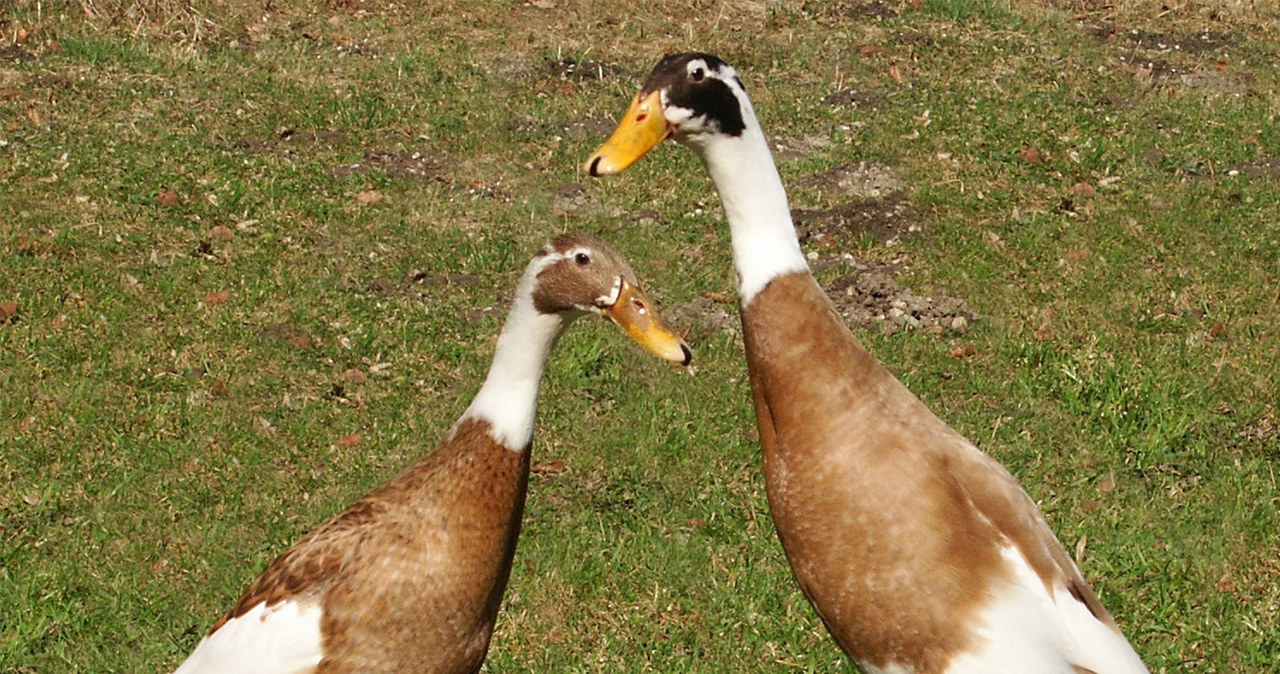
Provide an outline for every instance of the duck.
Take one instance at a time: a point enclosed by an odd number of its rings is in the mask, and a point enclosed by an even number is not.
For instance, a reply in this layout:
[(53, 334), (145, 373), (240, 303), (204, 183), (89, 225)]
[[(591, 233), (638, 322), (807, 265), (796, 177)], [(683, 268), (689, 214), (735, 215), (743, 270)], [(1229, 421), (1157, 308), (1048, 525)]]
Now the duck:
[(498, 340), (489, 373), (473, 399), (436, 449), (420, 457), (395, 477), (309, 533), (265, 568), (176, 670), (175, 674), (318, 674), (371, 673), (472, 674), (481, 670), (512, 565), (526, 496), (539, 387), (550, 352), (561, 333), (577, 318), (594, 313), (616, 324), (642, 346), (663, 360), (688, 365), (693, 355), (684, 341), (665, 324), (640, 286), (628, 262), (606, 242), (584, 235), (560, 235), (542, 248), (526, 267)]
[(746, 359), (770, 513), (794, 578), (839, 648), (867, 674), (1138, 674), (1148, 670), (1047, 523), (1039, 508), (1008, 470), (939, 418), (869, 352), (847, 327), (810, 272), (792, 222), (786, 192), (742, 80), (733, 67), (715, 55), (694, 52), (666, 55), (656, 64), (613, 133), (582, 167), (594, 177), (618, 174), (669, 137), (699, 156), (719, 195), (729, 228)]

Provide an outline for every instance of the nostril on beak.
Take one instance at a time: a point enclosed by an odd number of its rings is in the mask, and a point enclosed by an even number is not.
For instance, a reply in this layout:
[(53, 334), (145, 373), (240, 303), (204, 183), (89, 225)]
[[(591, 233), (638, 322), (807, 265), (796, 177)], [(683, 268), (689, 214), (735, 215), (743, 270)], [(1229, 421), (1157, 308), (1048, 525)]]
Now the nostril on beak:
[(599, 177), (600, 175), (598, 168), (600, 163), (602, 159), (602, 156), (597, 156), (592, 159), (589, 170), (589, 174), (593, 177)]

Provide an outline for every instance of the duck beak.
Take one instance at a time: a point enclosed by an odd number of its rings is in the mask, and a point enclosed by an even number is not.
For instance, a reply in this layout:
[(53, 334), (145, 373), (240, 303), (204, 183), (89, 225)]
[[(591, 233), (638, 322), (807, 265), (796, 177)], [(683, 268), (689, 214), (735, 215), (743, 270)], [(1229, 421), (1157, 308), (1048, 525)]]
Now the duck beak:
[(686, 365), (690, 363), (692, 356), (689, 346), (665, 324), (641, 289), (622, 279), (616, 302), (602, 311), (605, 317), (618, 325), (633, 339), (655, 355), (666, 360)]
[(657, 90), (642, 98), (640, 93), (634, 98), (629, 109), (611, 136), (583, 165), (584, 170), (593, 177), (616, 174), (624, 170), (672, 134), (662, 110), (661, 91)]

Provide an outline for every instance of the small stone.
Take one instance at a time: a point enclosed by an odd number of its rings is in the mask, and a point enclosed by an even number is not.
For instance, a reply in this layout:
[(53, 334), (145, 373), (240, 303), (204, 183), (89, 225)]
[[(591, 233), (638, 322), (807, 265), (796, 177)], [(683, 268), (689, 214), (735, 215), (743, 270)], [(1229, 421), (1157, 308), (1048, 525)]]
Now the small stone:
[(950, 328), (955, 331), (962, 332), (967, 329), (968, 321), (964, 316), (955, 316), (950, 323)]

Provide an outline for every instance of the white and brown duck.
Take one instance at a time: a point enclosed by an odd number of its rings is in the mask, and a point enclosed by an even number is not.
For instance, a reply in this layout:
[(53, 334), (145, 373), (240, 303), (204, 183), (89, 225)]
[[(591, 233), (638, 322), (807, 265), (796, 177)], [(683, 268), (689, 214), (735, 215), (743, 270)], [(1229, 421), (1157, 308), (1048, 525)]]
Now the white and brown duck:
[(743, 82), (729, 64), (709, 54), (683, 53), (661, 59), (612, 136), (584, 165), (595, 176), (619, 173), (669, 136), (693, 150), (702, 160), (719, 192), (730, 228), (748, 367), (763, 454), (767, 494), (778, 534), (798, 584), (841, 649), (867, 673), (903, 674), (1052, 673), (1138, 674), (1147, 670), (1026, 493), (1003, 467), (938, 418), (872, 356), (848, 330), (809, 271), (792, 223), (786, 194)]
[(477, 672), (484, 660), (514, 556), (525, 501), (538, 392), (548, 355), (561, 332), (577, 317), (597, 313), (614, 322), (654, 354), (669, 361), (688, 364), (691, 351), (663, 322), (643, 293), (628, 263), (603, 241), (583, 236), (562, 236), (551, 242), (530, 262), (520, 282), (485, 383), (438, 448), (410, 465), (405, 471), (312, 532), (269, 565), (177, 670), (177, 674), (299, 674), (386, 673), (460, 674)]

